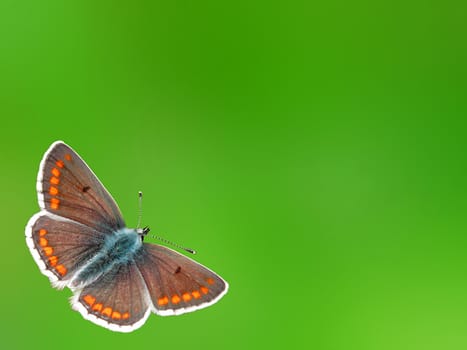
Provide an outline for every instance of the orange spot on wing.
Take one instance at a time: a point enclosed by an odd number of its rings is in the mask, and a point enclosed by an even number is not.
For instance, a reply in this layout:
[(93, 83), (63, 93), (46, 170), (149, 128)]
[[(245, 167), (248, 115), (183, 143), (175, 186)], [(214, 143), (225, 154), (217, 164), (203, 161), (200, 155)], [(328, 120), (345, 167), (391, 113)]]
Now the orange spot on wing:
[(65, 266), (63, 265), (57, 265), (55, 268), (58, 273), (62, 276), (64, 276), (67, 272), (67, 270)]
[(57, 256), (50, 256), (52, 257), (48, 257), (50, 258), (48, 259), (51, 266), (54, 267), (57, 265), (58, 260)]
[(47, 235), (47, 230), (43, 229), (40, 229), (39, 232), (39, 234), (42, 238), (46, 233)]
[(191, 297), (190, 293), (186, 292), (182, 294), (182, 297), (185, 302), (187, 302), (191, 300), (192, 299), (192, 295)]
[(95, 303), (96, 299), (96, 298), (91, 295), (87, 295), (83, 297), (83, 300), (90, 306), (91, 306)]
[(192, 295), (195, 299), (199, 299), (201, 296), (200, 292), (196, 290), (197, 291), (194, 291), (191, 293)]
[(56, 168), (52, 168), (51, 173), (54, 175), (52, 176), (59, 177), (60, 175), (60, 170)]
[(64, 156), (67, 161), (71, 161), (72, 158), (70, 154), (65, 154), (65, 156)]
[(92, 306), (92, 310), (95, 311), (100, 312), (102, 310), (103, 304), (99, 303), (96, 304)]
[(121, 313), (120, 313), (116, 311), (114, 311), (111, 316), (112, 319), (114, 319), (118, 320), (122, 318)]
[(203, 294), (208, 294), (209, 290), (207, 287), (203, 286), (201, 286), (200, 289)]
[(124, 319), (124, 320), (129, 318), (130, 316), (131, 315), (127, 312), (126, 312), (122, 315), (122, 319)]
[(178, 304), (181, 300), (181, 298), (177, 295), (176, 294), (172, 296), (171, 300), (173, 304)]
[(212, 285), (213, 283), (214, 285), (214, 279), (210, 278), (207, 278), (206, 280), (208, 284)]
[(53, 248), (49, 246), (47, 246), (43, 248), (44, 252), (46, 256), (51, 256), (53, 253)]
[(57, 160), (55, 164), (56, 164), (57, 167), (62, 168), (64, 167), (64, 164), (62, 160)]
[(48, 246), (48, 242), (47, 239), (46, 239), (42, 237), (40, 237), (39, 241), (39, 245), (43, 247), (44, 247)]
[(163, 305), (167, 305), (169, 301), (168, 297), (166, 296), (159, 298), (157, 302), (158, 302), (158, 305), (163, 306)]
[(50, 202), (51, 202), (50, 204), (51, 208), (56, 210), (57, 209), (59, 208), (60, 200), (56, 198), (51, 198)]
[(111, 316), (112, 312), (112, 308), (110, 307), (105, 307), (102, 311), (101, 313), (106, 316), (109, 317)]
[(54, 185), (58, 185), (60, 181), (58, 177), (52, 176), (50, 179), (50, 183)]
[(58, 191), (57, 187), (51, 186), (50, 187), (49, 191), (50, 195), (54, 195), (53, 196), (58, 194), (59, 191)]

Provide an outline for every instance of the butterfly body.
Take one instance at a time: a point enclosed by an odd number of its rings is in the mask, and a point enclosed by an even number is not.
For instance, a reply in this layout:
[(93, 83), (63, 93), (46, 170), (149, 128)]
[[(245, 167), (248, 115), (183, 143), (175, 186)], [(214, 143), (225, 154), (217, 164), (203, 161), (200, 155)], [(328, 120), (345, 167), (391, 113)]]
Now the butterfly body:
[(73, 309), (79, 311), (84, 318), (113, 331), (130, 332), (142, 326), (151, 312), (161, 315), (176, 315), (197, 310), (215, 303), (227, 292), (228, 284), (211, 270), (175, 251), (160, 245), (142, 242), (147, 230), (127, 228), (117, 204), (92, 171), (74, 150), (60, 140), (51, 145), (44, 155), (40, 164), (37, 180), (38, 201), (41, 211), (32, 216), (26, 226), (26, 242), (34, 259), (43, 274), (47, 276), (55, 288), (69, 287), (73, 292), (71, 303)]
[(141, 237), (136, 229), (124, 228), (105, 236), (102, 246), (96, 255), (82, 269), (72, 281), (72, 285), (76, 286), (85, 284), (95, 280), (102, 275), (104, 275), (110, 271), (114, 266), (125, 265), (129, 262), (135, 259), (135, 257), (141, 250), (143, 245)]

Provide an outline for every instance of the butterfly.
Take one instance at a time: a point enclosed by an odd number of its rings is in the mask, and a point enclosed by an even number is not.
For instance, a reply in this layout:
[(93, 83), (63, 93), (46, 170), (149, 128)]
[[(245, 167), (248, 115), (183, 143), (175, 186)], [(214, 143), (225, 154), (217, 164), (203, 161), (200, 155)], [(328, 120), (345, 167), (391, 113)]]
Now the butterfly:
[(74, 293), (70, 301), (73, 309), (78, 311), (85, 319), (116, 332), (130, 332), (142, 326), (152, 312), (161, 315), (178, 315), (206, 307), (218, 301), (228, 290), (228, 283), (211, 270), (175, 251), (161, 245), (148, 243), (143, 241), (148, 229), (127, 228), (121, 213), (115, 201), (92, 171), (76, 152), (62, 141), (52, 143), (42, 158), (37, 178), (38, 201), (41, 211), (31, 217), (25, 229), (26, 241), (32, 255), (42, 273), (48, 277), (55, 288), (69, 287)]

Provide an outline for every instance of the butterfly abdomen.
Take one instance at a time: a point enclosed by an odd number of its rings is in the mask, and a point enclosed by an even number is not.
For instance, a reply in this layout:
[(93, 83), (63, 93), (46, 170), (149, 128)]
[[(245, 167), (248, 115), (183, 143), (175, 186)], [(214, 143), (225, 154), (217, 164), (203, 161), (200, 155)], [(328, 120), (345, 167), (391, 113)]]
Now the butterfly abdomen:
[(141, 238), (134, 229), (123, 228), (118, 231), (108, 235), (105, 237), (105, 241), (101, 249), (76, 276), (73, 281), (73, 286), (83, 285), (87, 285), (108, 272), (115, 266), (120, 265), (125, 265), (134, 260), (134, 257), (142, 246)]

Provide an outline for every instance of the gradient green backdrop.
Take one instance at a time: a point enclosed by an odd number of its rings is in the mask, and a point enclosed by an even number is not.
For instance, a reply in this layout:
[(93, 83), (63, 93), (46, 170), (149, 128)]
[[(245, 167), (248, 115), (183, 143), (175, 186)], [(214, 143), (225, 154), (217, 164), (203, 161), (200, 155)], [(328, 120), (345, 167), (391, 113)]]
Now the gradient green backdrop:
[[(418, 350), (467, 348), (467, 143), (465, 134), (467, 79), (465, 13), (459, 2), (393, 1), (318, 2), (220, 1), (0, 1), (0, 86), (2, 218), (0, 310), (0, 348), (7, 349), (299, 349)], [(143, 328), (130, 334), (116, 334), (84, 320), (68, 303), (69, 290), (55, 291), (39, 272), (24, 242), (24, 225), (38, 209), (35, 190), (36, 173), (44, 151), (57, 138), (66, 141), (82, 155), (117, 200), (129, 226), (136, 225), (137, 190), (145, 191), (144, 222), (157, 234), (200, 251), (195, 259), (220, 273), (230, 284), (230, 291), (216, 306), (178, 317), (151, 316)]]

